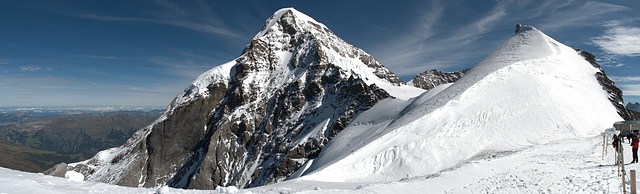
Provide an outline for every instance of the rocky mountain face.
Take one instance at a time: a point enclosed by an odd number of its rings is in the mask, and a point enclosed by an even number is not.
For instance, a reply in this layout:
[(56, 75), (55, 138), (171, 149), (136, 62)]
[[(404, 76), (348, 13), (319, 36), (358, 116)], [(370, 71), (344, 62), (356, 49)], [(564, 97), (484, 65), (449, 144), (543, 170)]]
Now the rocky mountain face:
[(596, 57), (590, 53), (579, 49), (575, 49), (576, 51), (595, 67), (601, 71), (596, 73), (596, 77), (599, 82), (608, 93), (609, 95), (609, 99), (613, 105), (617, 108), (618, 113), (623, 119), (628, 120), (633, 120), (634, 118), (633, 112), (628, 109), (624, 102), (622, 97), (624, 92), (617, 87), (616, 87), (614, 82), (607, 77), (605, 71), (601, 68), (599, 64), (596, 63)]
[(640, 120), (640, 103), (636, 102), (634, 103), (628, 102), (626, 106), (633, 114), (633, 120)]
[(456, 81), (466, 74), (470, 69), (466, 69), (461, 71), (451, 72), (444, 72), (437, 70), (433, 69), (428, 71), (423, 72), (414, 77), (411, 81), (407, 82), (407, 84), (416, 87), (424, 89), (429, 90), (439, 85), (448, 83), (452, 83)]
[(636, 102), (634, 103), (628, 102), (626, 106), (627, 106), (628, 109), (638, 112), (640, 112), (640, 103)]
[(125, 145), (100, 152), (92, 159), (78, 163), (58, 167), (83, 173), (89, 180), (129, 186), (154, 187), (167, 184), (172, 187), (195, 189), (212, 189), (216, 187), (233, 185), (243, 188), (263, 185), (284, 180), (309, 160), (316, 157), (325, 144), (349, 124), (355, 115), (371, 107), (380, 100), (392, 96), (387, 88), (399, 87), (405, 84), (370, 55), (339, 38), (322, 24), (290, 7), (278, 11), (268, 19), (262, 29), (245, 48), (241, 56), (233, 61), (214, 68), (200, 75), (182, 94), (178, 95), (159, 119), (153, 124), (138, 131)]

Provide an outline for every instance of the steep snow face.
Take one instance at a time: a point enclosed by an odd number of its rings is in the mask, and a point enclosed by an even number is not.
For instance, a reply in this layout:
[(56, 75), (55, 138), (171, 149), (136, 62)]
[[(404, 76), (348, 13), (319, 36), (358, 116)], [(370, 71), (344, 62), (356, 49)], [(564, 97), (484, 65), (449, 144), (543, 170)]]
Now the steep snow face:
[[(478, 64), (465, 76), (451, 85), (444, 85), (409, 101), (383, 101), (358, 117), (348, 127), (326, 146), (299, 179), (326, 181), (391, 181), (411, 176), (432, 174), (455, 166), (463, 162), (498, 152), (522, 149), (529, 146), (557, 141), (563, 139), (596, 135), (608, 128), (614, 122), (622, 119), (608, 99), (608, 94), (597, 81), (595, 74), (599, 71), (574, 50), (554, 40), (535, 28), (526, 26), (521, 28), (520, 32), (508, 40)], [(384, 118), (370, 115), (385, 114)], [(393, 114), (386, 114), (388, 110), (395, 110)]]

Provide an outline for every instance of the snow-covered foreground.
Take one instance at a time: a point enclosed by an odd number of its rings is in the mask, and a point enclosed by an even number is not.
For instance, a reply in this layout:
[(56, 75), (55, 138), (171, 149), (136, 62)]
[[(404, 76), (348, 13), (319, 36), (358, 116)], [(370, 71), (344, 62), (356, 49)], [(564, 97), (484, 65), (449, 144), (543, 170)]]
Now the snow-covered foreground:
[[(607, 146), (607, 155), (602, 160), (602, 135), (588, 138), (570, 139), (526, 148), (519, 151), (501, 153), (496, 155), (470, 161), (448, 170), (428, 176), (410, 177), (398, 181), (382, 183), (338, 183), (320, 182), (295, 179), (272, 185), (242, 190), (236, 190), (232, 188), (222, 188), (217, 191), (187, 190), (168, 188), (134, 188), (91, 182), (76, 182), (67, 179), (0, 168), (0, 193), (153, 193), (159, 191), (163, 193), (298, 193), (621, 193), (621, 179), (617, 175), (616, 167), (613, 163), (614, 154), (612, 146)], [(631, 148), (625, 142), (625, 160), (627, 164), (631, 159)], [(640, 169), (640, 164), (629, 164), (625, 166), (627, 171)]]

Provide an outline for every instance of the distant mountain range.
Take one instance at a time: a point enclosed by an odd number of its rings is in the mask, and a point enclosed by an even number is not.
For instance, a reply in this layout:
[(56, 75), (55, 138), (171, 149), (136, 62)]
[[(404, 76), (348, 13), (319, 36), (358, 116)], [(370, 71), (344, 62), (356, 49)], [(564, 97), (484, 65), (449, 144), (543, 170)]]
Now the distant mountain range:
[(634, 120), (640, 120), (640, 103), (636, 102), (634, 103), (628, 102), (627, 105), (626, 105), (629, 110), (633, 112)]
[(628, 101), (627, 105), (626, 105), (629, 110), (634, 110), (632, 111), (640, 112), (640, 103), (638, 102), (633, 103), (629, 102)]
[(121, 111), (133, 111), (152, 112), (163, 109), (166, 107), (156, 106), (95, 106), (87, 105), (85, 106), (42, 106), (20, 107), (0, 107), (0, 114), (15, 113), (23, 113), (33, 115), (46, 115), (50, 116), (61, 115), (68, 115), (90, 113), (105, 113)]

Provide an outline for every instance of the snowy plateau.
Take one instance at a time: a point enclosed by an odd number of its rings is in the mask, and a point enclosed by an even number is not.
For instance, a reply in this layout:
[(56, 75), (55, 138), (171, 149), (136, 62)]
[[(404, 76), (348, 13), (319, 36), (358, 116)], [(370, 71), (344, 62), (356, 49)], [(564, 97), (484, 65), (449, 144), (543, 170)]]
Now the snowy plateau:
[[(0, 168), (0, 192), (13, 193), (247, 193), (621, 193), (623, 186), (613, 163), (613, 148), (604, 144), (615, 132), (611, 127), (614, 122), (623, 120), (610, 94), (598, 80), (597, 75), (601, 70), (577, 51), (556, 41), (533, 27), (525, 26), (457, 81), (437, 86), (427, 91), (406, 85), (369, 55), (336, 37), (323, 25), (292, 8), (285, 8), (276, 12), (247, 47), (241, 57), (204, 73), (179, 95), (155, 123), (139, 131), (123, 146), (103, 151), (90, 160), (72, 164), (63, 168), (84, 174), (85, 181), (78, 182), (78, 177), (67, 179)], [(188, 134), (204, 136), (197, 144), (175, 146), (164, 144), (166, 149), (179, 150), (184, 146), (195, 152), (174, 156), (172, 151), (148, 149), (156, 140), (154, 134), (164, 130), (163, 138), (176, 133), (169, 129), (181, 112), (193, 119), (200, 115), (188, 112), (194, 106), (207, 110), (197, 122), (203, 124)], [(269, 101), (269, 96), (285, 96), (283, 103), (298, 109), (278, 113), (288, 115), (282, 121), (269, 117), (270, 111), (279, 110), (276, 101)], [(221, 185), (212, 190), (186, 190), (204, 183)], [(277, 121), (285, 124), (260, 129), (265, 121)], [(255, 149), (235, 149), (261, 139)], [(342, 95), (338, 92), (352, 90), (361, 91), (356, 97)], [(179, 161), (168, 164), (156, 161), (170, 156)], [(152, 188), (121, 187), (93, 181), (133, 186), (143, 186)], [(223, 149), (209, 146), (217, 143), (229, 146)], [(252, 129), (254, 133), (238, 132), (239, 128)], [(638, 164), (629, 164), (627, 170), (639, 168)], [(259, 59), (268, 51), (267, 63)], [(253, 89), (263, 93), (252, 97)], [(225, 91), (229, 96), (220, 96), (219, 90)], [(346, 100), (352, 108), (343, 109)], [(289, 97), (303, 94), (304, 99)], [(254, 135), (267, 131), (272, 135)], [(164, 141), (170, 144), (184, 139)], [(221, 139), (228, 133), (231, 140)], [(336, 88), (336, 94), (330, 92), (329, 88)], [(265, 118), (258, 117), (262, 113), (268, 114)], [(167, 185), (188, 189), (168, 188)], [(624, 154), (629, 162), (631, 154)], [(624, 150), (631, 150), (627, 143)], [(238, 100), (248, 98), (250, 102)]]

